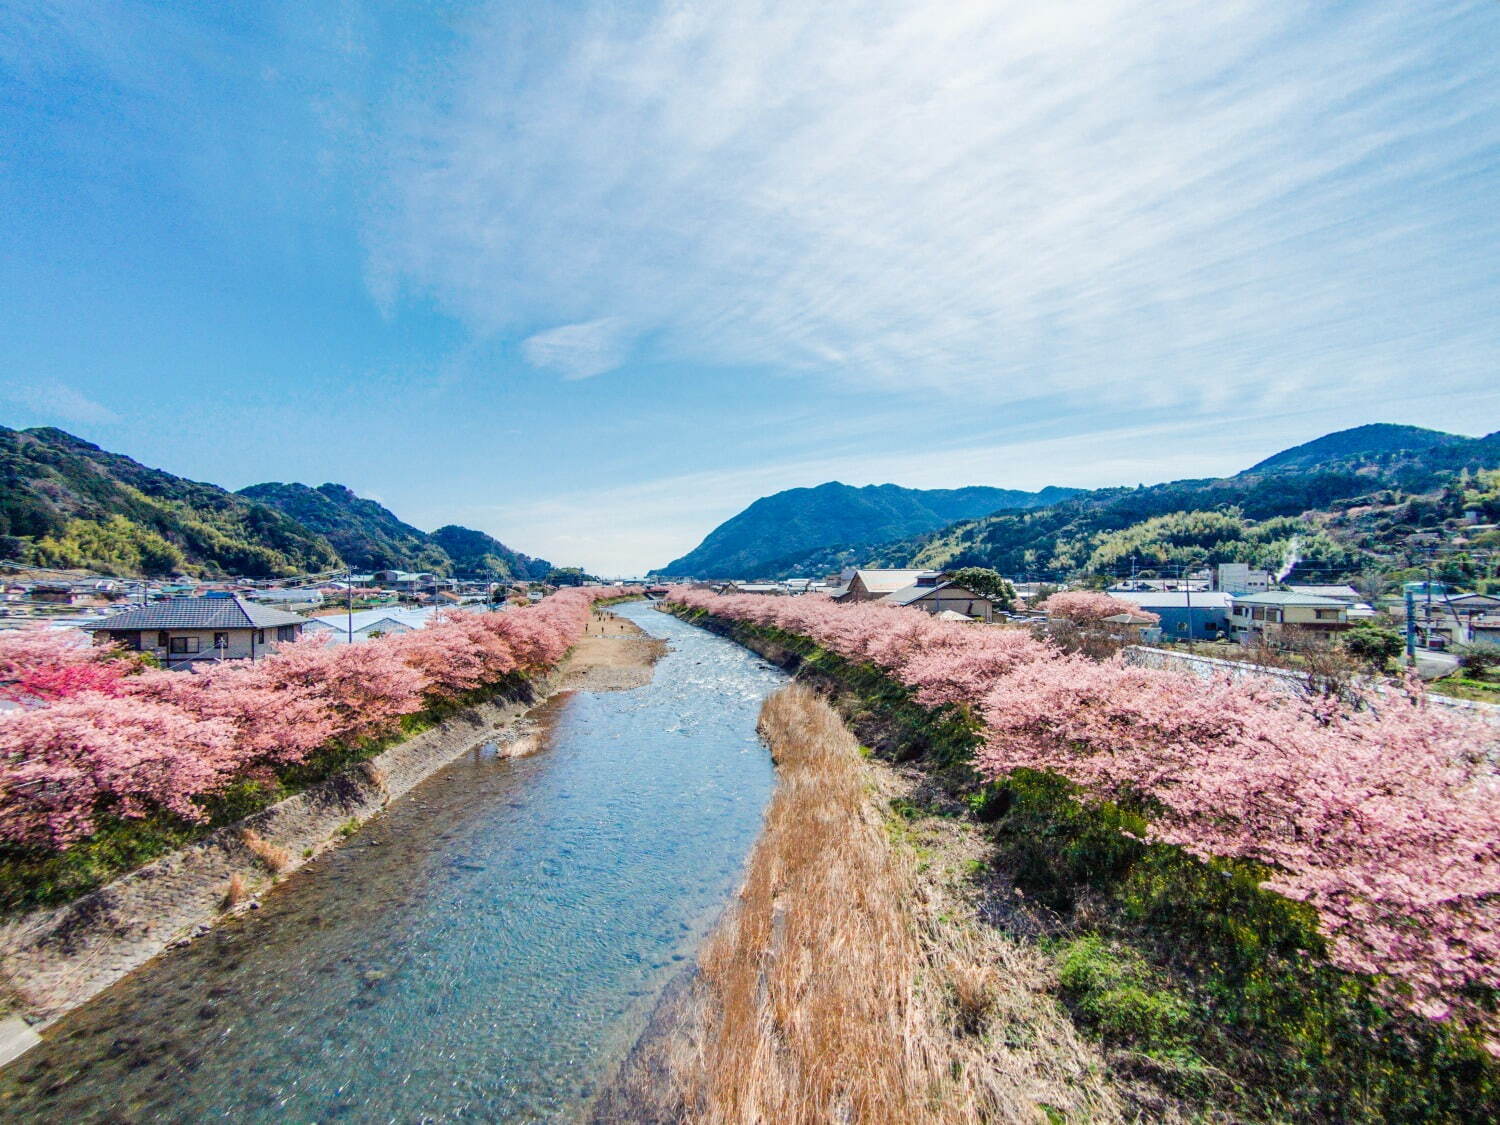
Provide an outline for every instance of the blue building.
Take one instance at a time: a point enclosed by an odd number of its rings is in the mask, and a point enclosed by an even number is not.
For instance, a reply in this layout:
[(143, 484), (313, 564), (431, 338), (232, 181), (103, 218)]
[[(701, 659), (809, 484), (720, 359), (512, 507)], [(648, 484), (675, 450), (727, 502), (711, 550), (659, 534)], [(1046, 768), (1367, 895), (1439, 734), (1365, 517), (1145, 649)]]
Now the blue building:
[(1230, 611), (1232, 595), (1226, 592), (1208, 591), (1172, 592), (1158, 591), (1111, 592), (1111, 596), (1161, 617), (1160, 628), (1163, 640), (1214, 640), (1230, 635)]

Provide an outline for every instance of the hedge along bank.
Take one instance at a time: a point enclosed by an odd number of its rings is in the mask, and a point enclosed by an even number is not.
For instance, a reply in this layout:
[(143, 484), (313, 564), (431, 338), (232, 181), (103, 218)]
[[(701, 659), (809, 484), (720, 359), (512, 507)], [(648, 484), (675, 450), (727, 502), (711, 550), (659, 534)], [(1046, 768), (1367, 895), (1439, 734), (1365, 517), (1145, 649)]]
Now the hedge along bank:
[(442, 713), (491, 686), (551, 669), (582, 635), (593, 604), (622, 596), (620, 588), (569, 588), (530, 606), (499, 613), (450, 612), (422, 629), (354, 645), (332, 646), (311, 638), (288, 644), (259, 662), (229, 661), (194, 675), (144, 669), (115, 651), (42, 630), (0, 635), (0, 681), (29, 706), (0, 718), (0, 840), (14, 853), (62, 852), (85, 842), (104, 825), (152, 817), (199, 825), (209, 818), (208, 806), (246, 782), (274, 787), (277, 778), (331, 749), (355, 748), (395, 735), (422, 713)]
[(1115, 830), (1144, 843), (1171, 845), (1210, 863), (1236, 861), (1267, 890), (1312, 909), (1329, 961), (1340, 969), (1370, 977), (1382, 996), (1497, 1053), (1494, 997), (1500, 982), (1500, 812), (1494, 767), (1494, 729), (1427, 710), (1419, 694), (1356, 709), (1331, 698), (1305, 700), (1181, 674), (1068, 655), (1026, 632), (935, 621), (921, 612), (879, 605), (842, 606), (820, 598), (724, 597), (678, 587), (671, 600), (688, 609), (804, 638), (852, 663), (874, 665), (939, 716), (959, 716), (974, 729), (974, 766), (991, 781), (1031, 775), (1064, 779), (1090, 805), (1133, 811), (1115, 817)]

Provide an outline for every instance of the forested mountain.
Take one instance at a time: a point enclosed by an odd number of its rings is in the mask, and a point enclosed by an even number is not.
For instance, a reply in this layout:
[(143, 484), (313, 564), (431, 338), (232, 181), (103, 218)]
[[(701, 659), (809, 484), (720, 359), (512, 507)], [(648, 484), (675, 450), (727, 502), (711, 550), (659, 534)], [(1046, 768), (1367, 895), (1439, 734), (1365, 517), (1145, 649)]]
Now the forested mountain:
[(1087, 570), (1119, 571), (1130, 565), (1171, 567), (1234, 560), (1274, 564), (1294, 547), (1304, 569), (1355, 572), (1372, 563), (1400, 565), (1403, 545), (1421, 529), (1399, 514), (1387, 520), (1385, 537), (1351, 536), (1346, 513), (1363, 509), (1427, 507), (1430, 515), (1462, 491), (1464, 474), (1500, 466), (1500, 432), (1476, 439), (1409, 427), (1379, 426), (1341, 432), (1278, 454), (1233, 477), (1178, 481), (1154, 486), (1094, 490), (1037, 511), (998, 514), (877, 547), (863, 561), (872, 565), (923, 566), (989, 566), (1007, 574), (1059, 578)]
[(1369, 459), (1399, 452), (1419, 452), (1440, 445), (1469, 440), (1460, 436), (1415, 426), (1384, 423), (1376, 423), (1335, 432), (1280, 452), (1254, 465), (1242, 475), (1293, 469), (1314, 469), (1332, 462)]
[(517, 552), (485, 533), (451, 525), (430, 535), (405, 523), (375, 501), (360, 498), (343, 485), (261, 484), (236, 492), (152, 469), (53, 427), (19, 430), (0, 427), (0, 557), (43, 566), (86, 569), (121, 575), (163, 576), (181, 572), (212, 576), (272, 577), (321, 572), (348, 565), (362, 569), (402, 569), (529, 579), (545, 576), (552, 565)]
[(361, 570), (400, 569), (450, 575), (489, 575), (527, 579), (546, 577), (552, 564), (517, 552), (486, 533), (452, 524), (430, 534), (402, 521), (380, 503), (358, 496), (345, 486), (329, 482), (315, 488), (299, 483), (271, 482), (244, 487), (239, 494), (274, 507), (326, 537), (348, 565)]
[[(765, 574), (825, 574), (849, 565), (954, 567), (989, 566), (1011, 576), (1062, 579), (1085, 572), (1118, 573), (1134, 568), (1174, 573), (1181, 567), (1242, 560), (1276, 570), (1295, 557), (1301, 573), (1324, 577), (1414, 566), (1431, 545), (1431, 528), (1459, 520), (1467, 509), (1487, 513), (1488, 484), (1473, 474), (1500, 466), (1500, 433), (1477, 439), (1414, 427), (1379, 424), (1334, 433), (1277, 454), (1232, 477), (1177, 481), (1153, 486), (1082, 491), (1050, 505), (993, 513), (881, 544), (853, 548), (839, 545), (780, 552)], [(1463, 559), (1461, 551), (1447, 561), (1459, 576), (1478, 577), (1484, 566)], [(1462, 548), (1464, 536), (1446, 536)]]
[(430, 537), (433, 543), (444, 550), (452, 561), (456, 573), (462, 575), (493, 575), (535, 580), (546, 578), (554, 569), (552, 564), (546, 560), (528, 556), (512, 549), (486, 533), (456, 525), (446, 525), (433, 532)]
[(111, 573), (164, 575), (180, 571), (268, 576), (320, 570), (338, 565), (338, 556), (327, 539), (273, 508), (210, 484), (191, 481), (145, 466), (52, 427), (19, 430), (0, 428), (0, 555), (46, 566), (87, 568)]
[(347, 564), (359, 570), (399, 569), (449, 574), (453, 561), (425, 532), (405, 523), (376, 501), (361, 498), (342, 484), (326, 483), (316, 488), (298, 483), (269, 482), (242, 488), (238, 494), (275, 508), (326, 537)]
[(858, 487), (831, 481), (816, 487), (791, 489), (760, 499), (712, 531), (695, 550), (652, 573), (676, 576), (739, 577), (770, 575), (784, 570), (780, 560), (818, 550), (824, 553), (863, 547), (936, 529), (951, 523), (1005, 509), (1026, 509), (1050, 504), (1074, 494), (1074, 489), (1047, 488), (1037, 493), (979, 486), (947, 490), (918, 490), (889, 484)]

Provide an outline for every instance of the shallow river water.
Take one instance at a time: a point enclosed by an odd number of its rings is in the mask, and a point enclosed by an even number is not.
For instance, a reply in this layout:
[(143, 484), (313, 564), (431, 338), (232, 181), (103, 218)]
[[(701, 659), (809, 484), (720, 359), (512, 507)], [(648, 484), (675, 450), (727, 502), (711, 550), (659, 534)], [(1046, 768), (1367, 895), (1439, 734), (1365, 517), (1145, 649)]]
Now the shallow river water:
[(475, 752), (449, 766), (392, 806), (344, 846), (311, 863), (265, 899), (264, 907), (162, 956), (54, 1027), (44, 1043), (0, 1073), (0, 1117), (6, 1120), (275, 1121), (565, 1120), (578, 1117), (642, 1028), (657, 994), (695, 947), (735, 886), (773, 783), (771, 763), (754, 730), (758, 707), (783, 675), (738, 646), (637, 603), (616, 610), (672, 644), (649, 686), (626, 692), (567, 694), (545, 707), (542, 751), (515, 761)]

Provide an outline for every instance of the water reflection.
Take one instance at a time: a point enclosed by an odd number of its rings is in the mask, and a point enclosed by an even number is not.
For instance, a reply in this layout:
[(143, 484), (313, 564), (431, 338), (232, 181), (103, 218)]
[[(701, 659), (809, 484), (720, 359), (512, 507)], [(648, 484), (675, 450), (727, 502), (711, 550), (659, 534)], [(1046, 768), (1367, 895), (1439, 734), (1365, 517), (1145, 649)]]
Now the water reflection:
[(0, 1114), (15, 1120), (285, 1121), (550, 1120), (575, 1116), (640, 1030), (655, 996), (730, 894), (772, 785), (771, 766), (753, 730), (758, 705), (782, 675), (734, 645), (637, 604), (620, 611), (673, 644), (650, 686), (632, 692), (560, 696), (543, 713), (541, 753), (514, 761), (479, 752), (456, 762), (393, 806), (346, 846), (310, 865), (250, 913), (186, 948), (166, 954), (54, 1028), (46, 1042), (0, 1075)]

